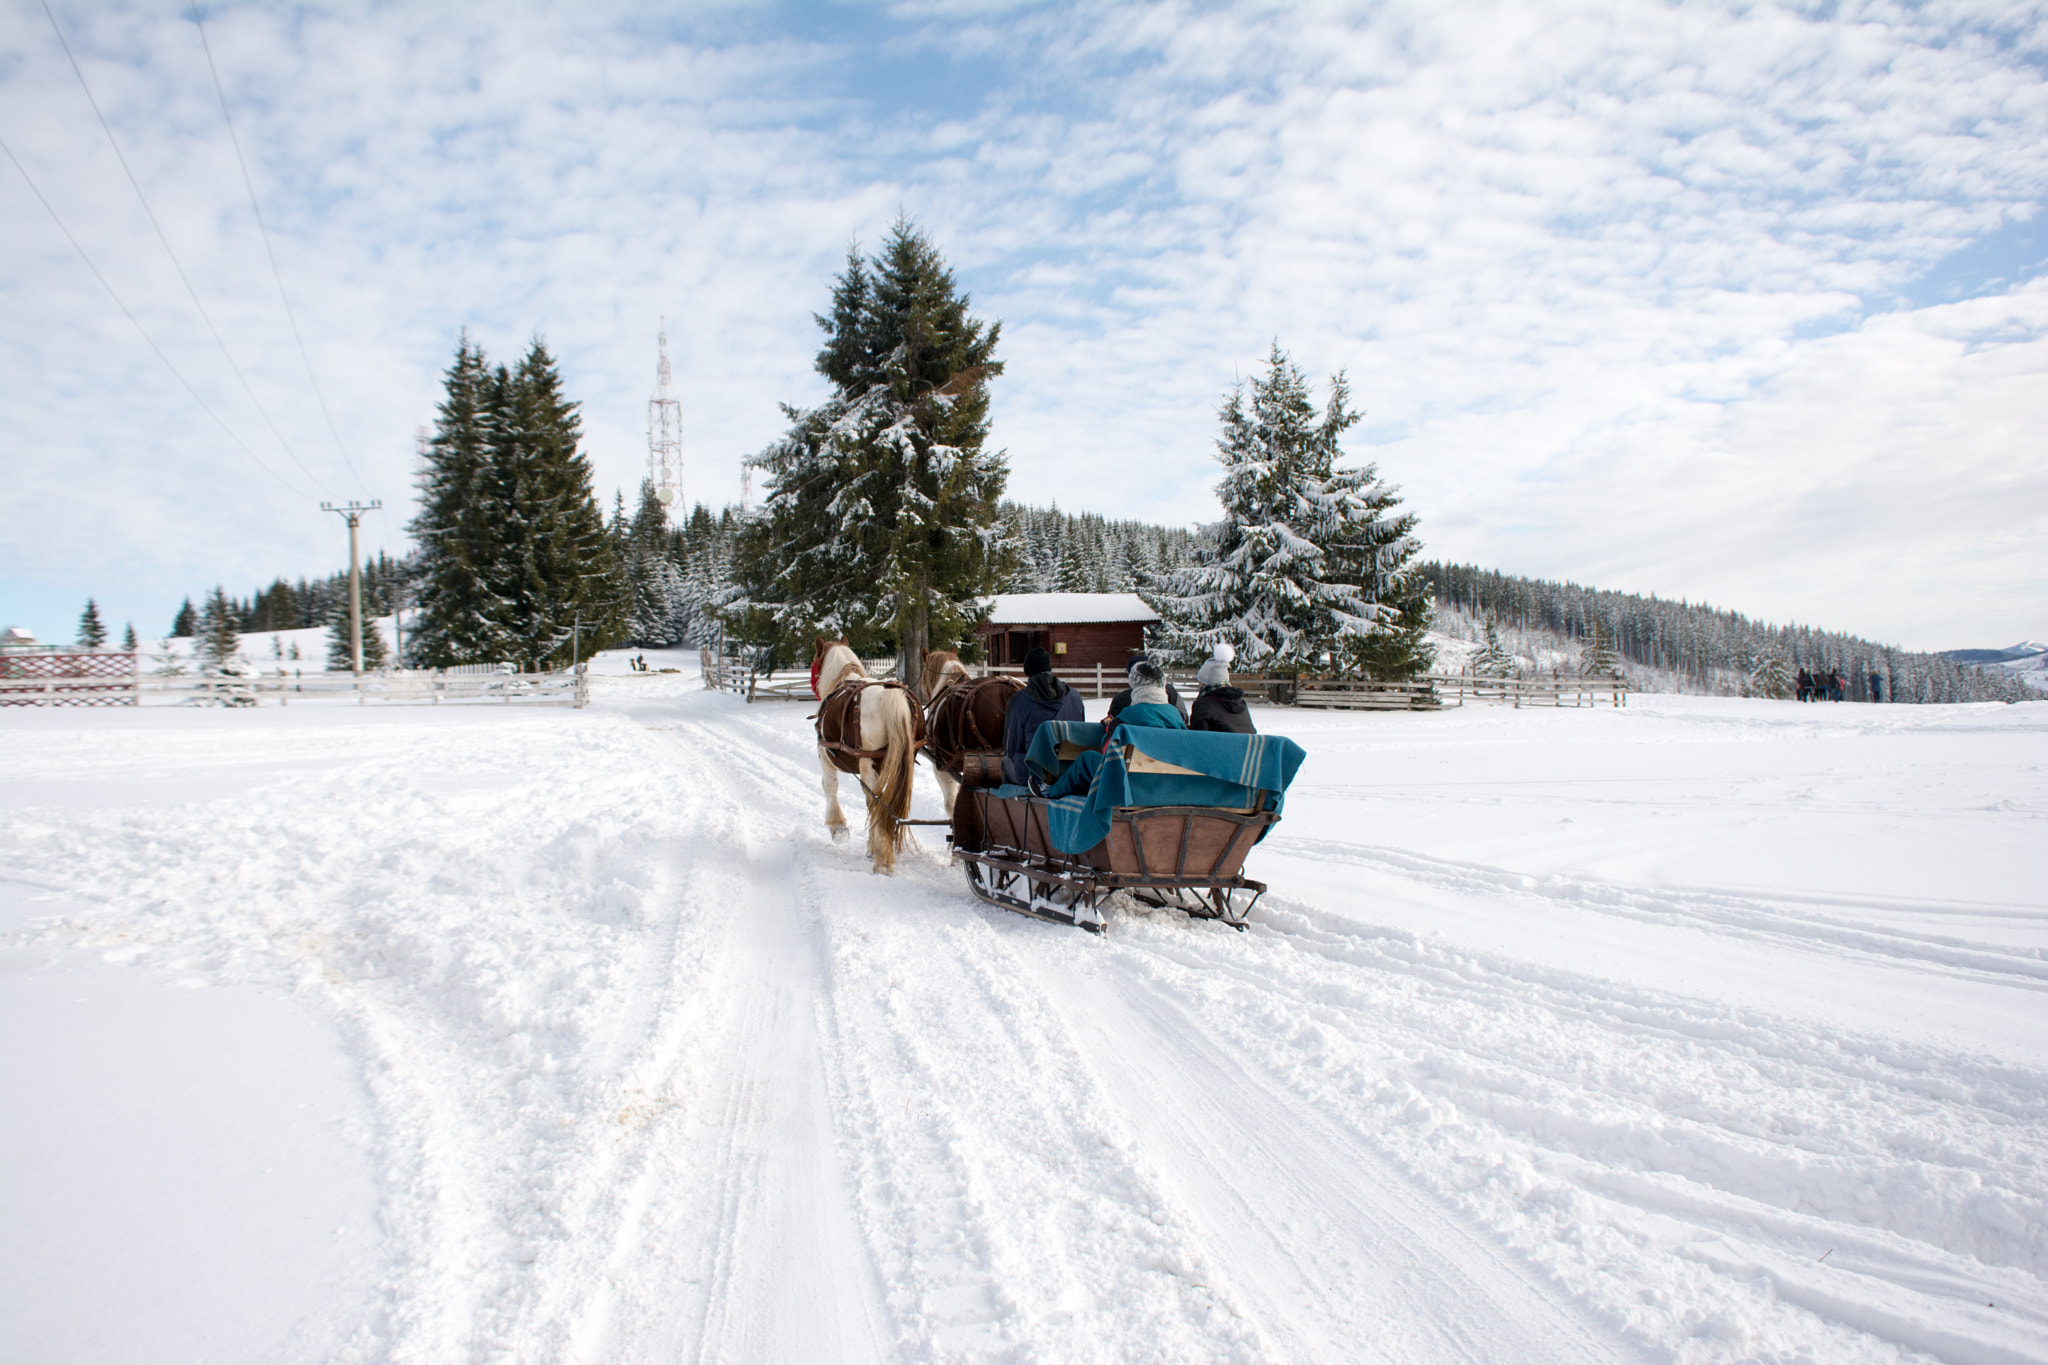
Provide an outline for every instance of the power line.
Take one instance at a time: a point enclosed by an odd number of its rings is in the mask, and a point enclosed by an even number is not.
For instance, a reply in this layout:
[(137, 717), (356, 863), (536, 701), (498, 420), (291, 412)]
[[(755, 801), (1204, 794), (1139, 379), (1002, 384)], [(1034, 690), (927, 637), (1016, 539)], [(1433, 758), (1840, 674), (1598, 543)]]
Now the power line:
[(202, 302), (149, 204), (143, 191), (95, 97), (46, 0), (42, 0), (42, 6), (99, 122), (143, 209), (188, 293), (228, 364), (253, 404), (288, 456), (325, 492), (325, 484), (298, 456), (270, 416), (226, 346), (224, 340)]
[(195, 401), (232, 441), (260, 467), (297, 497), (311, 496), (294, 485), (257, 455), (203, 398), (157, 344), (96, 265), (21, 163), (1, 139), (0, 148), (20, 174), (90, 271), (145, 342)]
[(324, 418), (345, 465), (360, 487), (363, 483), (339, 434), (313, 368), (285, 287), (250, 174), (230, 114), (224, 91), (195, 0), (191, 0), (192, 15), (202, 41), (202, 45), (245, 186), (287, 318), (309, 379)]

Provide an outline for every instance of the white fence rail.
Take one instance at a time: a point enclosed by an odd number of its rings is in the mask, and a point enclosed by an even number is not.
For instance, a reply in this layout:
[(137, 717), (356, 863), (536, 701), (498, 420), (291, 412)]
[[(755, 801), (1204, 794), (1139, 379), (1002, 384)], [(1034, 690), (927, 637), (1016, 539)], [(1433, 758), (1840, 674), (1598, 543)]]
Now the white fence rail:
[(581, 708), (589, 701), (587, 669), (548, 673), (519, 673), (470, 668), (459, 670), (397, 670), (364, 675), (318, 674), (301, 676), (205, 677), (144, 675), (137, 680), (140, 695), (174, 697), (197, 704), (257, 705), (319, 699), (338, 700), (354, 699), (358, 703), (487, 703), (558, 704)]

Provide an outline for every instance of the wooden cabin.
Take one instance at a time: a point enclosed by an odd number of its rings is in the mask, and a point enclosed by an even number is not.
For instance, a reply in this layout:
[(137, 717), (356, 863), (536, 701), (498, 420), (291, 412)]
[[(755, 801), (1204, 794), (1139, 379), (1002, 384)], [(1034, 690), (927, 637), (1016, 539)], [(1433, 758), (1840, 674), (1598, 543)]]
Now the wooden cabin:
[(1103, 666), (1121, 673), (1128, 656), (1145, 648), (1145, 628), (1161, 620), (1138, 595), (1130, 593), (1041, 593), (997, 595), (987, 621), (975, 628), (985, 648), (985, 661), (996, 667), (1020, 667), (1028, 650), (1044, 646), (1052, 656), (1056, 671)]

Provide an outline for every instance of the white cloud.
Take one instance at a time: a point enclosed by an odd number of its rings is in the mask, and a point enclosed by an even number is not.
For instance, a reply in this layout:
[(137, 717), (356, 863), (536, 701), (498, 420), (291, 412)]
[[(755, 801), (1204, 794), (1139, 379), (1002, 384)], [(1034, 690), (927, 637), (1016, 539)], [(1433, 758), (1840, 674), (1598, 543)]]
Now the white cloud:
[[(656, 318), (666, 314), (686, 411), (686, 491), (717, 503), (737, 495), (737, 459), (776, 433), (778, 401), (815, 397), (813, 324), (849, 239), (876, 240), (900, 206), (932, 230), (984, 314), (1005, 320), (996, 438), (1012, 452), (1016, 495), (1127, 516), (1210, 517), (1215, 401), (1277, 338), (1312, 370), (1347, 369), (1369, 417), (1356, 448), (1405, 486), (1434, 553), (1949, 646), (2043, 632), (2036, 432), (2048, 406), (2039, 287), (1937, 309), (1892, 311), (1915, 276), (2048, 195), (2048, 44), (2038, 12), (1861, 6), (1830, 20), (1764, 7), (1267, 8), (1154, 5), (861, 13), (832, 41), (750, 10), (700, 15), (696, 35), (623, 10), (612, 24), (515, 8), (280, 15), (252, 7), (209, 15), (208, 26), (314, 359), (393, 547), (408, 503), (412, 440), (462, 325), (507, 360), (537, 330), (563, 360), (605, 491), (639, 477)], [(9, 168), (0, 168), (0, 363), (8, 377), (9, 510), (10, 598), (66, 604), (129, 592), (145, 614), (219, 579), (238, 587), (338, 563), (339, 534), (224, 441), (128, 330)], [(285, 330), (189, 20), (146, 11), (58, 11), (158, 213), (258, 391), (330, 492), (352, 496)], [(250, 444), (297, 481), (190, 312), (37, 9), (0, 19), (0, 130), (142, 318)], [(934, 74), (868, 89), (863, 69)]]

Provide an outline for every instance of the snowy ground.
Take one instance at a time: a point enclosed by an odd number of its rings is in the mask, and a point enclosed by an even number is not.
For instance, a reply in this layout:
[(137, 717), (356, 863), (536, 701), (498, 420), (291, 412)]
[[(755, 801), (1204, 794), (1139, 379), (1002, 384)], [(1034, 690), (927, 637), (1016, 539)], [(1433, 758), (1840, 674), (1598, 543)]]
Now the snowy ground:
[(1639, 696), (1624, 710), (1257, 715), (1310, 751), (1283, 824), (1248, 867), (1274, 887), (1246, 934), (1165, 915), (1118, 914), (1101, 940), (978, 905), (934, 838), (889, 881), (825, 838), (804, 706), (744, 704), (699, 690), (692, 658), (649, 655), (685, 673), (607, 677), (589, 710), (392, 706), (0, 714), (0, 1359), (486, 1361), (2048, 1361), (2048, 706), (1866, 707)]

